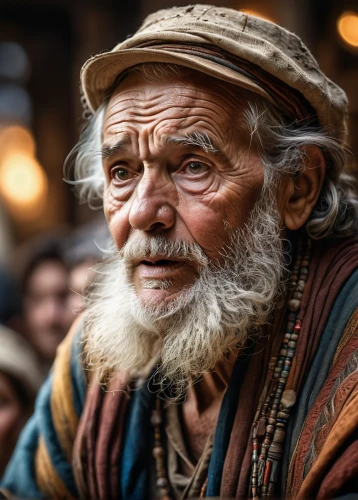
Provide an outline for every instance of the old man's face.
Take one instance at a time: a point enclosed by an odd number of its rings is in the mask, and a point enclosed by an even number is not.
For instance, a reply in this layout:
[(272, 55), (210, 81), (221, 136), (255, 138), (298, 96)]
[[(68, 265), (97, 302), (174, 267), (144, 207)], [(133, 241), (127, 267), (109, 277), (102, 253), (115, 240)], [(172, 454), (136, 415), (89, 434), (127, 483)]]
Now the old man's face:
[[(210, 261), (222, 261), (221, 250), (228, 240), (228, 233), (242, 227), (259, 196), (264, 182), (264, 170), (257, 154), (250, 146), (250, 136), (242, 127), (243, 102), (231, 87), (216, 80), (186, 71), (181, 77), (165, 77), (162, 82), (149, 82), (135, 74), (129, 75), (110, 99), (104, 120), (103, 137), (103, 165), (106, 181), (104, 207), (110, 230), (118, 249), (122, 248), (126, 242), (137, 241), (160, 235), (173, 242), (178, 241), (198, 244)], [(197, 264), (189, 259), (163, 259), (159, 253), (146, 260), (132, 261), (132, 280), (138, 299), (145, 305), (171, 301), (194, 282), (198, 274)], [(156, 281), (167, 284), (159, 287), (153, 286)]]
[(135, 376), (148, 374), (153, 364), (160, 360), (155, 377), (159, 387), (174, 383), (176, 396), (184, 395), (185, 389), (205, 372), (213, 368), (226, 350), (244, 344), (251, 331), (266, 322), (281, 286), (284, 269), (281, 229), (282, 220), (276, 180), (264, 175), (264, 169), (257, 153), (250, 143), (250, 135), (244, 127), (248, 125), (247, 104), (235, 88), (195, 72), (183, 71), (180, 75), (155, 77), (141, 68), (139, 73), (131, 73), (120, 85), (106, 107), (103, 125), (103, 165), (105, 177), (104, 207), (109, 226), (118, 250), (111, 259), (101, 265), (87, 302), (85, 325), (88, 366), (98, 370), (100, 378), (105, 379), (113, 373), (128, 369)]

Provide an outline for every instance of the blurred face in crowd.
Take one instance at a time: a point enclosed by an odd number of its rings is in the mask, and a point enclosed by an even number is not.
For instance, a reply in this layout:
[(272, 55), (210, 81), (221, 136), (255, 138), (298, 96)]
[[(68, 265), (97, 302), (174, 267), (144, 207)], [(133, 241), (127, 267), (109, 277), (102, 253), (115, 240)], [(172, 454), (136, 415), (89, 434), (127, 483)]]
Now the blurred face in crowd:
[(7, 463), (10, 458), (21, 430), (25, 422), (28, 415), (26, 411), (24, 413), (24, 405), (20, 400), (12, 381), (8, 375), (0, 371), (0, 478), (3, 473)]
[(28, 280), (27, 287), (24, 299), (24, 311), (25, 319), (29, 333), (29, 339), (41, 357), (46, 362), (52, 362), (55, 356), (57, 347), (66, 334), (70, 325), (71, 319), (67, 307), (68, 285), (68, 276), (67, 271), (61, 262), (54, 260), (46, 260), (39, 264), (33, 271)]

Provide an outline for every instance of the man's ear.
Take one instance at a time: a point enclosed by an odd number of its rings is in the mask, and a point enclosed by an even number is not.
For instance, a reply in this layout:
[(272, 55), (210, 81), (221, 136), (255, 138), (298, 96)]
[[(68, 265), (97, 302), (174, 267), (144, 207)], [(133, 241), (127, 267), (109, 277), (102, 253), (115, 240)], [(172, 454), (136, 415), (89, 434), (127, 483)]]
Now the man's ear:
[(296, 230), (303, 226), (309, 217), (318, 199), (324, 180), (326, 168), (326, 163), (322, 152), (318, 146), (312, 145), (304, 148), (304, 167), (301, 173), (296, 177), (288, 176), (283, 179), (280, 188), (278, 203), (281, 211), (283, 221), (286, 227), (291, 230)]

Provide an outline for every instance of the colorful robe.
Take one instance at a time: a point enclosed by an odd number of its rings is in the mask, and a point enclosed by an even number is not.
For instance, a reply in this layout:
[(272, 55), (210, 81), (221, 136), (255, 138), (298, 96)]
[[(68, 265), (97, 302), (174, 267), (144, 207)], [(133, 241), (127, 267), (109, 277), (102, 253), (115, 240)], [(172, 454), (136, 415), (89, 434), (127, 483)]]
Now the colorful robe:
[[(77, 323), (59, 349), (52, 373), (39, 394), (34, 415), (23, 432), (1, 484), (5, 497), (17, 496), (22, 498), (143, 500), (148, 498), (153, 433), (150, 419), (155, 397), (146, 384), (132, 391), (122, 373), (115, 378), (105, 392), (94, 379), (90, 384), (82, 361), (81, 325)], [(330, 244), (316, 243), (299, 317), (303, 324), (286, 389), (295, 389), (298, 398), (288, 426), (281, 475), (281, 496), (288, 499), (333, 498), (358, 492), (358, 241), (354, 238)], [(268, 333), (238, 358), (220, 409), (208, 474), (206, 497), (245, 498), (248, 494), (252, 447), (251, 428), (270, 357), (279, 349), (282, 337), (282, 319), (285, 315), (282, 309)]]

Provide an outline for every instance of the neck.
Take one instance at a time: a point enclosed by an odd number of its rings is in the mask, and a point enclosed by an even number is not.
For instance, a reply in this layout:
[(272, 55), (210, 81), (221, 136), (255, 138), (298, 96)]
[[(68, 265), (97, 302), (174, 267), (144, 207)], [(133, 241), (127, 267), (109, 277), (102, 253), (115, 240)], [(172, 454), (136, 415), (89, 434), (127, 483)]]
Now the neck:
[(229, 353), (221, 357), (211, 372), (204, 373), (201, 380), (188, 389), (186, 402), (196, 407), (198, 414), (201, 414), (213, 407), (220, 407), (223, 396), (229, 383), (238, 353), (238, 349), (232, 349)]

